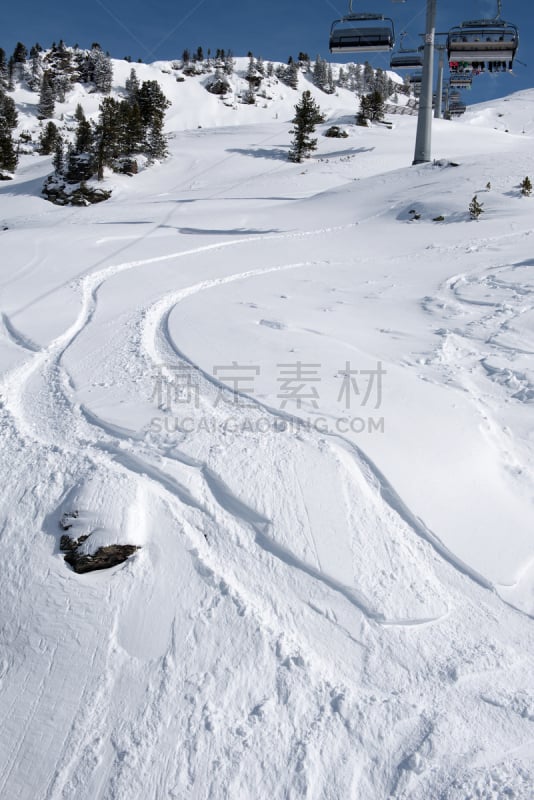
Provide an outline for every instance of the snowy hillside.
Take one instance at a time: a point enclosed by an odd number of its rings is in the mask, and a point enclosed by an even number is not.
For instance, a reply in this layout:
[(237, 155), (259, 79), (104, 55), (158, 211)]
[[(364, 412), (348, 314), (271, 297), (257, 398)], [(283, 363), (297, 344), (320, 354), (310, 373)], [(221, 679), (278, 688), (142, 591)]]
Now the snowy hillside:
[[(460, 122), (434, 121), (434, 163), (412, 167), (416, 117), (393, 115), (391, 128), (354, 126), (355, 98), (347, 89), (326, 96), (301, 74), (298, 92), (274, 81), (265, 100), (251, 106), (208, 94), (199, 75), (179, 83), (169, 64), (137, 65), (140, 80), (157, 78), (172, 105), (167, 115), (170, 157), (135, 176), (107, 175), (113, 197), (91, 208), (54, 207), (39, 195), (52, 158), (23, 154), (13, 180), (0, 183), (0, 439), (1, 497), (0, 798), (23, 800), (186, 800), (388, 800), (531, 799), (534, 782), (534, 494), (534, 318), (533, 197), (522, 196), (517, 186), (534, 171), (533, 90), (469, 109)], [(293, 106), (308, 87), (328, 118), (318, 129), (319, 151), (302, 165), (287, 161)], [(60, 546), (66, 527), (86, 556), (113, 544), (140, 548), (115, 568), (78, 575), (65, 562)], [(35, 93), (16, 90), (20, 131), (37, 129)], [(54, 112), (68, 121), (80, 101), (95, 116), (100, 99), (79, 87)], [(114, 91), (119, 97), (132, 65), (114, 61)], [(332, 123), (344, 126), (349, 138), (333, 140), (322, 135)], [(477, 222), (467, 212), (475, 193), (485, 209)]]

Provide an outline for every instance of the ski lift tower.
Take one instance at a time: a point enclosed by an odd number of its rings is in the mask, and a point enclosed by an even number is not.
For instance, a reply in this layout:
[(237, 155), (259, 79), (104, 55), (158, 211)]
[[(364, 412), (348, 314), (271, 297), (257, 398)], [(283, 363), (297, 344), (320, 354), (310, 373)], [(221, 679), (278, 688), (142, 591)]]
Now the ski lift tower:
[(423, 72), (420, 97), (415, 148), (413, 165), (431, 161), (431, 136), (433, 112), (432, 105), (435, 27), (436, 19), (436, 6), (437, 0), (427, 0), (425, 36), (423, 56)]
[(443, 85), (444, 63), (444, 56), (447, 48), (445, 44), (437, 44), (435, 47), (439, 53), (438, 71), (436, 89), (436, 101), (434, 113), (434, 117), (440, 119), (442, 118), (442, 105)]

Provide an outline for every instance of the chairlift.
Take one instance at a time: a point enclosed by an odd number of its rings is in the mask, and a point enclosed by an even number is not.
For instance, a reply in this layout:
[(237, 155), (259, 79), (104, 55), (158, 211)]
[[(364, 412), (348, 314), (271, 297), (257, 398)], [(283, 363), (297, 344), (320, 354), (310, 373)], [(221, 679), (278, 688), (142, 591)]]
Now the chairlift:
[(447, 47), (449, 62), (465, 62), (473, 64), (486, 64), (505, 65), (508, 69), (512, 69), (513, 62), (519, 43), (519, 33), (516, 25), (500, 19), (502, 0), (497, 0), (497, 13), (496, 18), (466, 21), (457, 26), (450, 29), (447, 40)]
[(466, 89), (471, 89), (472, 85), (472, 75), (451, 75), (449, 79), (449, 85), (451, 88)]
[[(394, 25), (392, 20), (380, 14), (368, 13), (354, 13), (352, 8), (353, 0), (349, 0), (349, 14), (333, 22), (331, 27), (329, 45), (330, 53), (350, 53), (391, 51), (395, 43)], [(383, 24), (372, 24), (379, 22)]]
[(422, 67), (424, 59), (423, 53), (419, 50), (406, 48), (403, 47), (403, 41), (406, 35), (406, 31), (401, 34), (401, 40), (399, 48), (396, 52), (391, 55), (390, 64), (390, 69), (410, 69)]
[(422, 71), (417, 71), (408, 76), (408, 80), (410, 84), (415, 85), (413, 84), (420, 85), (422, 82), (423, 75)]
[(466, 104), (459, 102), (453, 102), (449, 104), (449, 114), (452, 116), (460, 116), (464, 114), (466, 110)]

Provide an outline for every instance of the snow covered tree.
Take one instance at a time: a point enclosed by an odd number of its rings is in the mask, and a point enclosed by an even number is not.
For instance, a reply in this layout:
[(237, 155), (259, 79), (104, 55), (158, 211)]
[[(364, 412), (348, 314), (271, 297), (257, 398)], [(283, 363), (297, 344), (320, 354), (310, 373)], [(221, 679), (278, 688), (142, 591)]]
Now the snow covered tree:
[(41, 50), (39, 45), (34, 45), (30, 51), (30, 62), (28, 79), (27, 79), (30, 90), (36, 92), (40, 89), (43, 72), (43, 68), (41, 54)]
[(334, 93), (335, 89), (331, 65), (319, 56), (318, 55), (314, 65), (313, 76), (315, 85), (323, 91), (328, 94)]
[(289, 160), (299, 163), (305, 158), (309, 156), (317, 147), (317, 139), (311, 138), (317, 124), (323, 122), (325, 118), (320, 109), (313, 99), (309, 90), (303, 92), (301, 100), (295, 107), (296, 114), (292, 121), (295, 127), (292, 129), (293, 137), (292, 147), (289, 153)]
[(0, 47), (0, 91), (7, 89), (8, 83), (8, 66), (6, 58), (6, 54), (4, 50)]
[(258, 71), (254, 57), (252, 52), (249, 57), (249, 62), (245, 78), (249, 85), (249, 89), (254, 92), (260, 87), (262, 80), (262, 75)]
[(349, 76), (341, 66), (338, 74), (337, 85), (341, 88), (346, 88), (349, 84)]
[(66, 46), (62, 39), (58, 44), (53, 44), (49, 52), (44, 55), (43, 62), (43, 67), (49, 74), (49, 80), (54, 92), (54, 97), (56, 101), (63, 102), (76, 74), (73, 65), (72, 53)]
[(111, 60), (109, 54), (103, 52), (99, 45), (94, 43), (88, 57), (89, 63), (89, 80), (93, 81), (98, 91), (108, 95), (111, 92), (113, 72)]
[(280, 65), (276, 68), (275, 73), (279, 80), (294, 89), (298, 89), (299, 73), (299, 68), (297, 63), (290, 57), (286, 66)]
[(7, 68), (8, 72), (8, 86), (7, 84), (8, 91), (14, 91), (15, 87), (15, 71), (16, 65), (12, 55), (9, 59)]
[(483, 206), (478, 200), (477, 195), (475, 195), (472, 199), (469, 207), (469, 211), (471, 219), (477, 220), (484, 211)]
[(363, 83), (362, 88), (362, 92), (367, 93), (372, 91), (374, 83), (375, 77), (374, 71), (371, 65), (366, 61), (363, 66), (362, 81)]
[(362, 66), (359, 64), (348, 64), (349, 80), (349, 88), (360, 96), (363, 92), (363, 79)]
[(385, 103), (382, 95), (377, 89), (367, 94), (362, 96), (360, 103), (360, 110), (357, 116), (357, 123), (360, 125), (366, 125), (367, 121), (376, 122), (382, 121), (385, 113)]
[(55, 102), (55, 98), (53, 86), (52, 86), (50, 73), (47, 70), (42, 77), (40, 91), (40, 97), (38, 107), (38, 119), (45, 119), (50, 118), (54, 115)]
[(311, 60), (307, 52), (300, 51), (298, 57), (298, 65), (303, 71), (308, 72), (311, 70)]
[(299, 78), (299, 70), (298, 63), (296, 62), (290, 57), (287, 68), (286, 73), (286, 83), (292, 88), (296, 90), (298, 88)]
[(155, 117), (164, 118), (165, 112), (171, 105), (163, 93), (159, 84), (156, 80), (144, 81), (140, 88), (136, 99), (140, 109), (142, 118), (145, 125), (149, 125)]
[(28, 55), (27, 49), (23, 43), (18, 42), (14, 50), (13, 55), (13, 59), (15, 63), (23, 64), (26, 62)]
[(10, 59), (12, 74), (12, 80), (17, 80), (22, 81), (25, 76), (25, 70), (28, 53), (26, 46), (22, 43), (18, 42)]
[(143, 82), (138, 94), (138, 102), (141, 118), (145, 131), (145, 147), (151, 159), (159, 159), (165, 157), (167, 153), (166, 139), (163, 132), (165, 112), (171, 105), (162, 91), (157, 81), (153, 80)]
[(235, 63), (232, 52), (231, 50), (228, 50), (224, 57), (224, 73), (228, 76), (232, 75), (234, 71)]
[(128, 101), (131, 103), (137, 102), (137, 95), (139, 91), (140, 86), (136, 71), (132, 68), (128, 77), (125, 82), (125, 88)]

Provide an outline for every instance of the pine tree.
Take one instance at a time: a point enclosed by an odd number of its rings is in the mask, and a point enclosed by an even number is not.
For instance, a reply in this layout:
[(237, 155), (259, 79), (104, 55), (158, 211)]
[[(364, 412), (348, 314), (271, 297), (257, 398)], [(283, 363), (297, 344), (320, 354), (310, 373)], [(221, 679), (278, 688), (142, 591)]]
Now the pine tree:
[(285, 81), (291, 88), (296, 89), (298, 88), (299, 78), (299, 71), (298, 64), (291, 58), (288, 64), (286, 71), (286, 76)]
[(4, 118), (0, 114), (0, 168), (10, 172), (14, 172), (17, 166), (18, 158), (10, 127), (7, 124)]
[(9, 59), (7, 68), (8, 70), (8, 91), (14, 91), (15, 87), (15, 66), (16, 68), (15, 62), (12, 55)]
[(289, 153), (289, 160), (299, 163), (305, 158), (309, 156), (317, 147), (317, 139), (312, 139), (311, 136), (315, 130), (316, 125), (324, 121), (325, 117), (321, 112), (318, 106), (313, 99), (309, 90), (303, 92), (300, 103), (295, 106), (295, 116), (292, 121), (295, 126), (292, 130), (293, 136), (292, 148)]
[(112, 84), (113, 70), (110, 56), (106, 53), (104, 53), (98, 44), (94, 43), (88, 56), (89, 64), (89, 80), (93, 82), (98, 91), (104, 94), (109, 94), (111, 90)]
[(163, 131), (163, 119), (155, 119), (150, 127), (147, 140), (146, 147), (147, 152), (151, 161), (165, 158), (167, 154), (167, 143)]
[(530, 196), (532, 192), (532, 184), (529, 177), (527, 175), (523, 180), (520, 185), (521, 194), (524, 196)]
[(478, 200), (476, 194), (472, 199), (469, 207), (469, 211), (471, 219), (478, 220), (479, 216), (484, 211), (483, 206)]
[(6, 58), (6, 54), (4, 50), (0, 47), (0, 91), (7, 89), (8, 85), (8, 66)]
[(372, 91), (375, 78), (373, 69), (371, 65), (366, 61), (363, 66), (362, 83), (363, 81), (362, 90), (365, 93)]
[(18, 115), (14, 100), (5, 93), (4, 91), (0, 90), (0, 119), (4, 121), (5, 126), (10, 130), (15, 128), (18, 123)]
[(136, 71), (133, 67), (130, 72), (129, 78), (127, 78), (125, 83), (125, 87), (127, 98), (130, 103), (134, 103), (137, 102), (137, 97), (139, 90), (140, 86)]
[(16, 169), (18, 158), (12, 134), (12, 130), (16, 127), (18, 117), (15, 105), (13, 99), (6, 94), (3, 89), (0, 89), (0, 168), (12, 172)]
[(24, 63), (28, 57), (28, 53), (27, 49), (23, 43), (18, 42), (14, 50), (13, 54), (13, 58), (16, 63)]
[(335, 91), (335, 86), (333, 76), (332, 68), (330, 64), (328, 64), (327, 71), (327, 86), (325, 90), (327, 94), (333, 94)]
[(118, 115), (118, 108), (119, 104), (114, 98), (105, 98), (100, 105), (100, 114), (96, 132), (96, 143), (95, 150), (98, 176), (98, 180), (103, 180), (105, 166), (112, 166), (114, 160), (121, 155), (119, 143), (119, 137), (120, 131)]
[(42, 77), (40, 91), (40, 97), (38, 107), (38, 119), (44, 119), (50, 118), (54, 115), (55, 102), (54, 91), (51, 82), (50, 72), (46, 71)]
[(64, 169), (64, 152), (63, 141), (60, 134), (56, 142), (53, 161), (54, 171), (59, 175), (63, 175)]
[(232, 51), (228, 50), (224, 58), (224, 73), (228, 76), (232, 75), (234, 71), (235, 66), (235, 62), (234, 60)]
[(346, 88), (348, 84), (348, 75), (347, 75), (342, 67), (340, 67), (338, 75), (337, 85), (341, 88)]
[(58, 129), (54, 122), (49, 121), (42, 132), (39, 142), (39, 153), (42, 155), (49, 155), (55, 152), (58, 140), (61, 137)]
[(139, 106), (136, 102), (132, 104), (125, 103), (121, 104), (119, 124), (120, 131), (122, 152), (126, 155), (131, 155), (143, 149), (144, 135), (144, 128)]
[(327, 80), (326, 61), (317, 55), (314, 66), (313, 71), (313, 80), (315, 85), (320, 89), (324, 89)]
[(28, 78), (28, 84), (31, 91), (39, 91), (43, 73), (43, 69), (40, 50), (37, 44), (30, 49), (30, 72)]
[(349, 72), (350, 80), (350, 89), (357, 94), (360, 95), (363, 93), (363, 79), (362, 66), (359, 64), (349, 64), (348, 68)]
[(262, 79), (262, 75), (258, 72), (253, 54), (251, 53), (249, 57), (249, 62), (245, 78), (249, 85), (249, 89), (253, 91), (257, 90), (260, 87)]
[(93, 142), (93, 130), (91, 124), (85, 117), (79, 120), (78, 125), (76, 130), (75, 149), (77, 153), (91, 152)]
[(171, 105), (163, 93), (157, 81), (144, 81), (138, 93), (138, 103), (141, 117), (145, 130), (145, 147), (151, 159), (159, 159), (164, 157), (167, 152), (166, 141), (163, 131), (165, 112)]
[(382, 95), (377, 89), (367, 94), (362, 96), (360, 103), (360, 110), (357, 116), (357, 123), (360, 125), (366, 125), (367, 121), (378, 122), (383, 120), (385, 111), (385, 103)]

